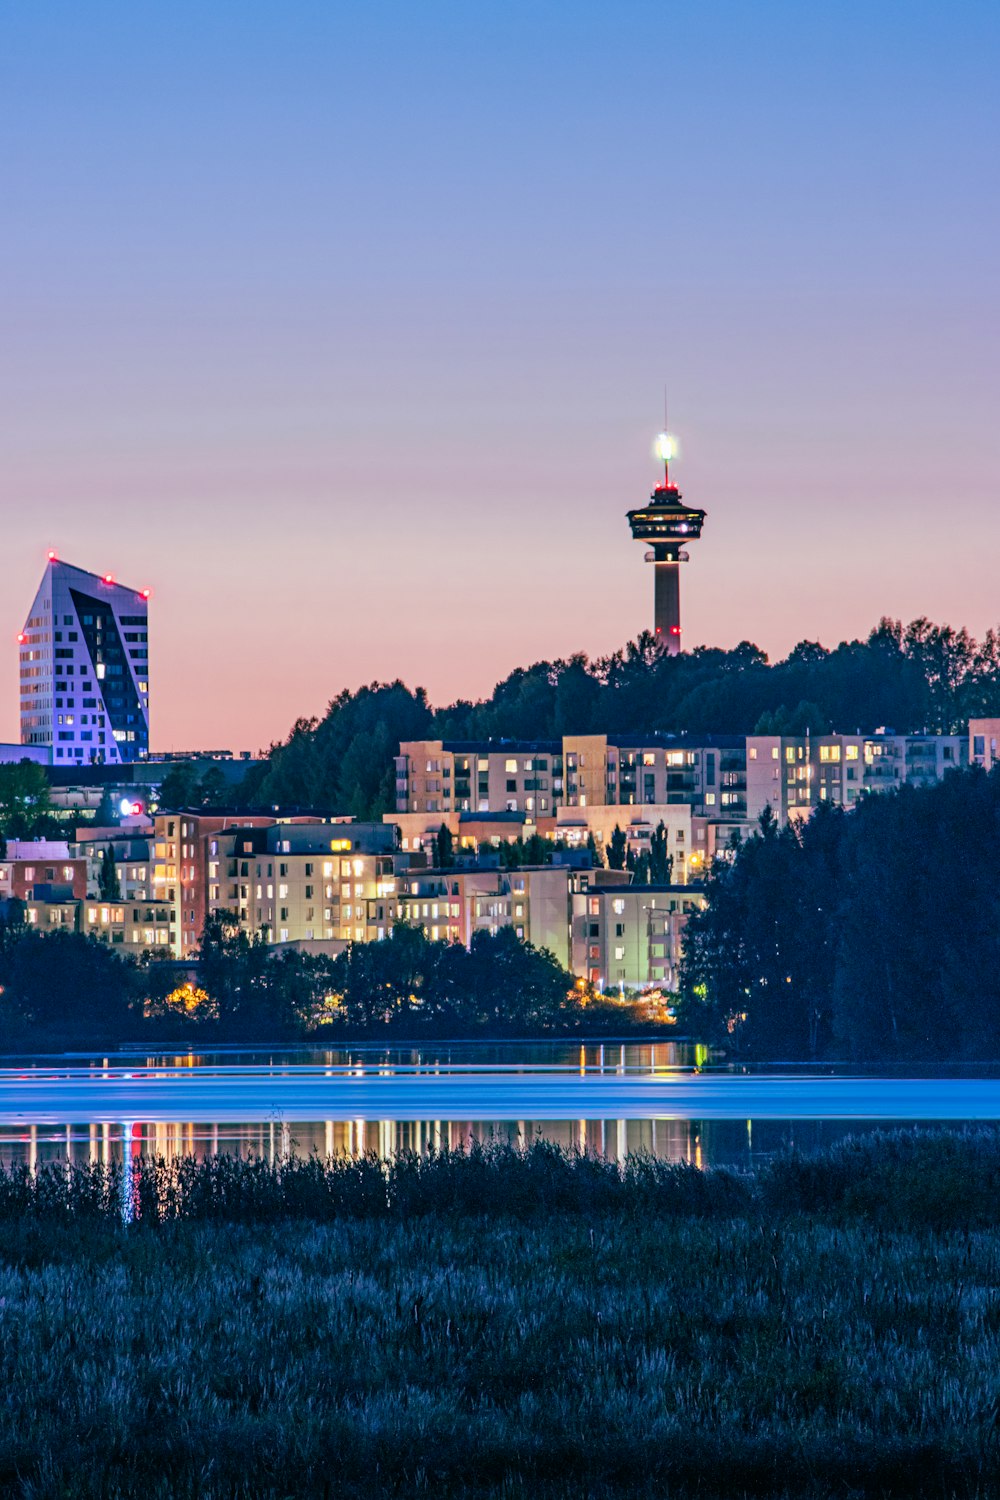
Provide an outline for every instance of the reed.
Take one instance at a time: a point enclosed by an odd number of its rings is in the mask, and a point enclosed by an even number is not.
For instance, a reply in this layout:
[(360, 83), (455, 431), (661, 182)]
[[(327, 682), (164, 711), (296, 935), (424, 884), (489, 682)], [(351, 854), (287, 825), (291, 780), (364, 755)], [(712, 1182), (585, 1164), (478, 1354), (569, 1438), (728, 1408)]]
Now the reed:
[(137, 1217), (126, 1223), (118, 1168), (0, 1174), (0, 1317), (6, 1396), (0, 1408), (0, 1493), (28, 1497), (168, 1497), (411, 1496), (617, 1500), (621, 1497), (984, 1496), (1000, 1487), (1000, 1240), (995, 1182), (1000, 1135), (989, 1131), (873, 1135), (809, 1158), (785, 1157), (749, 1178), (636, 1159), (618, 1167), (539, 1144), (522, 1153), (503, 1147), (396, 1160), (140, 1163), (132, 1179)]

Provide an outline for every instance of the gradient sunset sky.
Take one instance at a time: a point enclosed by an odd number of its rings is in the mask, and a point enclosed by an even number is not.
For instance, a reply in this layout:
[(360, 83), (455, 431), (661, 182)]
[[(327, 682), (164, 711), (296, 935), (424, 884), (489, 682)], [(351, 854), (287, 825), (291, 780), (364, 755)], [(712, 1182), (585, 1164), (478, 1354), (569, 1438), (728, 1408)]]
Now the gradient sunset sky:
[(0, 740), (18, 738), (16, 640), (52, 546), (67, 560), (155, 592), (151, 606), (152, 748), (260, 748), (345, 687), (400, 676), (439, 702), (485, 694), (516, 665), (573, 652), (607, 653), (651, 623), (652, 579), (624, 519), (657, 480), (651, 452), (666, 383), (682, 453), (674, 477), (709, 518), (682, 581), (686, 645), (751, 638), (776, 658), (803, 637), (832, 643), (867, 631), (881, 613), (966, 624), (977, 634), (1000, 621), (1000, 254), (1000, 5), (983, 0), (834, 3), (466, 3), (62, 3), (34, 0), (0, 15), (0, 577)]

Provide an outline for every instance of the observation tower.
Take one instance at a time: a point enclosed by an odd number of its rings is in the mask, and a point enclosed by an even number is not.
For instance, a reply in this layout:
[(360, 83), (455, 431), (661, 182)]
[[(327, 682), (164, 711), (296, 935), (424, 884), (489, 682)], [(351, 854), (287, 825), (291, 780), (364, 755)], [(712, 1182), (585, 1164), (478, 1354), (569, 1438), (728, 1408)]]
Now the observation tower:
[(655, 441), (655, 453), (664, 466), (663, 482), (653, 491), (647, 504), (627, 513), (633, 539), (649, 544), (644, 560), (654, 565), (654, 634), (662, 649), (672, 655), (679, 654), (681, 647), (679, 565), (689, 560), (685, 545), (700, 538), (706, 512), (683, 505), (680, 491), (670, 480), (669, 463), (677, 454), (676, 438), (662, 431)]

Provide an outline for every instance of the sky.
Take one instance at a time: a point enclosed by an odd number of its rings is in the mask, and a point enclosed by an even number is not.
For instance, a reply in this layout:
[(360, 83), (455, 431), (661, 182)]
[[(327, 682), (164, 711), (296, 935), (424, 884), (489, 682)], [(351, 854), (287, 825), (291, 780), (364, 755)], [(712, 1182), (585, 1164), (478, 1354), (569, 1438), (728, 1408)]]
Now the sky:
[(671, 475), (708, 520), (681, 579), (685, 644), (755, 642), (777, 660), (803, 637), (830, 644), (866, 633), (882, 614), (965, 624), (977, 635), (1000, 622), (1000, 254), (1000, 7), (991, 0), (832, 0), (826, 6), (739, 0), (512, 0), (502, 3), (172, 0), (171, 4), (0, 2), (0, 740), (17, 740), (17, 639), (51, 548), (73, 563), (153, 591), (150, 626), (152, 749), (262, 748), (348, 687), (400, 677), (439, 703), (487, 694), (513, 667), (577, 652), (604, 655), (652, 624), (652, 578), (624, 518), (658, 480), (651, 444), (663, 421), (664, 387), (682, 453)]

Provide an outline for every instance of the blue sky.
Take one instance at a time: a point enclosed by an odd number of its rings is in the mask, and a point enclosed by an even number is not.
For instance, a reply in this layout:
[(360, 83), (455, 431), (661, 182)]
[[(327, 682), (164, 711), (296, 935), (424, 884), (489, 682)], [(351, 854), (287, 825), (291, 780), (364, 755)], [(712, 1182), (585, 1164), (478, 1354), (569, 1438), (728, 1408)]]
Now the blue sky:
[[(256, 749), (345, 686), (401, 674), (440, 701), (485, 692), (514, 665), (575, 650), (609, 651), (649, 623), (652, 585), (623, 518), (656, 481), (650, 451), (666, 384), (683, 454), (675, 478), (709, 518), (683, 582), (685, 642), (753, 640), (777, 656), (803, 636), (834, 642), (865, 630), (881, 613), (949, 619), (980, 632), (997, 621), (998, 167), (1000, 8), (990, 4), (371, 4), (41, 4), (0, 7), (0, 501), (4, 524), (4, 629), (13, 644), (51, 545), (72, 561), (153, 589), (154, 746), (217, 744)], [(16, 738), (16, 651), (0, 654), (0, 738)], [(220, 641), (216, 681), (201, 670), (211, 637)]]

